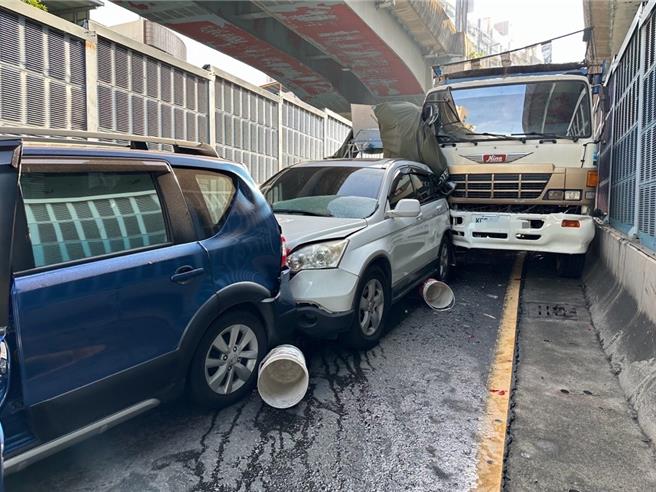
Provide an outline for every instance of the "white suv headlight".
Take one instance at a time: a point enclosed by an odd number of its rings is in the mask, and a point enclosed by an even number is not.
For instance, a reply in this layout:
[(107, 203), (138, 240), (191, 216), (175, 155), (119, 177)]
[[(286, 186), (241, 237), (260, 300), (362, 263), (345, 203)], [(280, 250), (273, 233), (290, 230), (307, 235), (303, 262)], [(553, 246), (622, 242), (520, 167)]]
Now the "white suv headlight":
[(291, 271), (295, 273), (301, 270), (314, 269), (336, 268), (339, 263), (348, 243), (348, 240), (339, 240), (313, 244), (300, 248), (289, 255), (287, 263)]

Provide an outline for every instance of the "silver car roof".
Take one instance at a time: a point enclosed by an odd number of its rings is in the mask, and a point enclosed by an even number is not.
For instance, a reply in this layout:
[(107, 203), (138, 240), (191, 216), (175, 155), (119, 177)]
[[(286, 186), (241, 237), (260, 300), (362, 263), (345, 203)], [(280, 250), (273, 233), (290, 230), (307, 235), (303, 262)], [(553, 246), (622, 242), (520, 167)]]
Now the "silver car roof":
[(324, 167), (328, 166), (373, 168), (386, 169), (392, 164), (398, 161), (398, 159), (380, 158), (375, 158), (371, 159), (328, 159), (313, 161), (306, 161), (295, 164), (294, 167)]
[(371, 168), (387, 170), (397, 164), (406, 165), (410, 165), (426, 171), (430, 171), (430, 169), (427, 165), (413, 161), (411, 161), (395, 158), (375, 158), (373, 159), (328, 159), (313, 161), (306, 161), (295, 164), (290, 167), (325, 167), (330, 166)]

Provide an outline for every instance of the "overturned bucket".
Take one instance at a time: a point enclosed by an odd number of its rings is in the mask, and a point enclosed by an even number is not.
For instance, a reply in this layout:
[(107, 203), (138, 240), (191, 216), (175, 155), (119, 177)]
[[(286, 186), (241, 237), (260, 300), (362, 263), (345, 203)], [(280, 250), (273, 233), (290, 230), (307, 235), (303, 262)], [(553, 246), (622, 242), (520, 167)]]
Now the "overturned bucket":
[(309, 377), (303, 353), (296, 347), (292, 345), (280, 345), (270, 351), (260, 364), (259, 368), (257, 384), (258, 391), (262, 399), (270, 406), (282, 409), (289, 408), (300, 402), (308, 389)]
[(426, 303), (435, 311), (446, 311), (452, 309), (455, 304), (455, 297), (453, 292), (449, 286), (443, 282), (430, 278), (424, 282), (422, 289), (422, 295)]

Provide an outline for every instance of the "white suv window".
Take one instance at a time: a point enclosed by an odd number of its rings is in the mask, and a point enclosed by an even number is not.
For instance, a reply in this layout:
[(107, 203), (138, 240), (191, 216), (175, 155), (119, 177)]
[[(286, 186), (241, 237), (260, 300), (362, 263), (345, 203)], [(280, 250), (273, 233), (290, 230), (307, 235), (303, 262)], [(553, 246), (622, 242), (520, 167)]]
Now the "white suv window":
[(26, 173), (21, 176), (21, 186), (34, 262), (36, 268), (141, 248), (165, 244), (169, 241), (162, 208), (153, 178), (149, 173), (105, 172), (81, 173)]
[(436, 180), (434, 175), (416, 172), (411, 175), (418, 199), (422, 205), (436, 200), (440, 198), (440, 194), (436, 185), (437, 180)]
[(399, 201), (403, 199), (417, 199), (416, 194), (409, 174), (402, 174), (400, 177), (396, 178), (390, 194), (389, 200), (390, 208), (394, 209)]

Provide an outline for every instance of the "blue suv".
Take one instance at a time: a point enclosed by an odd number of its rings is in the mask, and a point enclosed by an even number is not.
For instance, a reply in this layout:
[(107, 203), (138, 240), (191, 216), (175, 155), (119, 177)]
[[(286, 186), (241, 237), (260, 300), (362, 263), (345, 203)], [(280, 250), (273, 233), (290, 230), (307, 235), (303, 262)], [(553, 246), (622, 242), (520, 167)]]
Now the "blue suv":
[(36, 460), (149, 409), (186, 390), (196, 402), (216, 409), (234, 402), (254, 388), (258, 364), (272, 344), (281, 338), (275, 327), (281, 281), (282, 248), (280, 230), (270, 208), (243, 166), (185, 152), (190, 149), (177, 148), (178, 153), (93, 145), (57, 145), (6, 138), (0, 141), (0, 335), (0, 419), (4, 433), (4, 473), (21, 469)]

